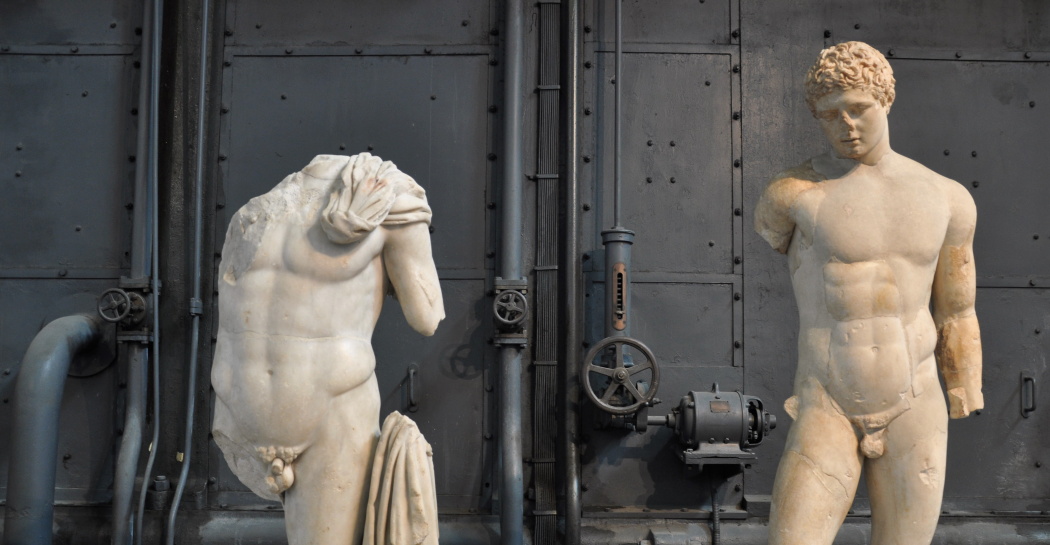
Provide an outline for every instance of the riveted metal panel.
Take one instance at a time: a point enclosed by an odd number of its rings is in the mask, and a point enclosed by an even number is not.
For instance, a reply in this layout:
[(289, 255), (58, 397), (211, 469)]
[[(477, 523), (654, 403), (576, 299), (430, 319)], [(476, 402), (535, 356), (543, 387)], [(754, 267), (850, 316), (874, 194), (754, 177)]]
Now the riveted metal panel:
[(358, 44), (381, 45), (408, 44), (483, 44), (489, 41), (491, 0), (471, 0), (452, 3), (427, 0), (398, 1), (395, 5), (387, 0), (346, 1), (342, 0), (320, 0), (308, 2), (275, 2), (263, 0), (243, 0), (229, 4), (228, 26), (233, 32), (228, 44), (279, 44), (283, 45)]
[[(623, 225), (637, 233), (634, 244), (632, 270), (639, 271), (733, 273), (733, 174), (731, 57), (727, 55), (693, 54), (625, 53), (623, 58), (622, 131)], [(601, 205), (584, 217), (585, 232), (594, 237), (613, 223), (614, 53), (598, 53), (595, 66), (584, 74), (589, 81), (584, 105), (594, 113), (585, 117), (581, 175), (585, 187), (593, 183), (594, 201)]]
[(977, 204), (978, 224), (975, 236), (975, 260), (980, 278), (1008, 278), (1025, 285), (1030, 276), (1050, 276), (1050, 217), (1046, 212), (1050, 199), (1050, 186), (1044, 174), (1050, 170), (1050, 136), (1045, 128), (1050, 124), (1050, 63), (1026, 63), (910, 60), (899, 59), (892, 61), (897, 81), (897, 96), (890, 117), (894, 149), (959, 182), (969, 189)]
[(49, 45), (58, 44), (124, 44), (137, 42), (136, 29), (141, 26), (143, 2), (134, 0), (103, 0), (88, 2), (72, 2), (61, 0), (11, 0), (0, 3), (0, 44), (8, 45), (15, 44)]
[[(1020, 511), (1050, 511), (1047, 493), (1050, 488), (1050, 461), (1046, 442), (1050, 392), (1046, 385), (1050, 378), (1047, 357), (1050, 352), (1050, 289), (978, 289), (977, 310), (984, 350), (983, 387), (986, 409), (965, 419), (951, 421), (949, 428), (948, 466), (945, 479), (945, 507), (975, 511), (985, 509)], [(1036, 399), (1032, 402), (1038, 408), (1025, 419), (1021, 413), (1021, 375), (1035, 380)]]
[(0, 269), (102, 269), (114, 271), (126, 265), (125, 251), (129, 242), (130, 220), (124, 204), (133, 168), (128, 151), (134, 124), (126, 83), (131, 61), (123, 56), (66, 56), (4, 55), (0, 57), (0, 103), (19, 106), (0, 108), (0, 188), (5, 196), (0, 201)]
[(801, 9), (814, 19), (823, 19), (825, 29), (830, 30), (832, 43), (854, 40), (864, 41), (881, 48), (899, 46), (947, 49), (982, 50), (1046, 50), (1050, 45), (1050, 10), (1044, 1), (1038, 0), (1011, 0), (991, 2), (980, 0), (928, 0), (919, 2), (906, 0), (890, 0), (877, 2), (821, 2), (799, 3)]
[[(376, 371), (383, 403), (381, 413), (384, 417), (394, 409), (412, 418), (433, 448), (435, 471), (439, 505), (443, 513), (470, 511), (479, 508), (479, 498), (487, 496), (488, 468), (493, 464), (484, 437), (484, 370), (491, 362), (493, 351), (486, 342), (493, 335), (489, 301), (485, 296), (484, 278), (469, 280), (445, 280), (441, 283), (446, 315), (433, 337), (423, 337), (409, 327), (396, 301), (387, 299), (374, 336)], [(414, 385), (418, 410), (409, 413), (408, 367), (412, 364), (419, 366)]]
[[(623, 39), (624, 43), (677, 43), (700, 44), (724, 44), (729, 42), (732, 30), (731, 0), (625, 0), (622, 7)], [(585, 2), (585, 20), (592, 31), (584, 33), (584, 40), (615, 41), (615, 2)]]
[(284, 175), (298, 171), (317, 154), (355, 154), (366, 150), (394, 163), (426, 189), (430, 205), (435, 212), (432, 224), (435, 261), (440, 269), (484, 269), (488, 134), (488, 77), (487, 56), (467, 55), (463, 56), (373, 57), (234, 57), (227, 73), (229, 82), (224, 103), (232, 106), (223, 119), (224, 142), (220, 148), (228, 217), (251, 198), (269, 191)]
[[(85, 378), (68, 378), (64, 389), (59, 419), (60, 429), (66, 432), (59, 433), (55, 499), (59, 503), (100, 503), (108, 501), (111, 494), (114, 432), (114, 411), (117, 388), (115, 378), (117, 365), (112, 365), (99, 374)], [(8, 309), (0, 318), (0, 499), (6, 498), (7, 471), (10, 454), (9, 446), (12, 418), (12, 399), (21, 361), (35, 335), (52, 320), (71, 314), (95, 312), (96, 295), (114, 284), (109, 280), (0, 279), (0, 308)]]

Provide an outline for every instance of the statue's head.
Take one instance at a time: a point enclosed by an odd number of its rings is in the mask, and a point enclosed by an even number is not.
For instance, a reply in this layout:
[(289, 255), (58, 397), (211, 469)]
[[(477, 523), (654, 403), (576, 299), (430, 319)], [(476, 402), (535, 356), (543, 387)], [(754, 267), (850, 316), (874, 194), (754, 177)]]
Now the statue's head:
[(822, 51), (807, 75), (805, 84), (807, 104), (838, 157), (851, 159), (873, 165), (890, 150), (887, 116), (895, 97), (893, 72), (883, 55), (869, 45), (859, 42), (846, 42)]
[(811, 111), (816, 114), (816, 102), (822, 97), (832, 92), (859, 89), (869, 92), (888, 112), (895, 98), (893, 71), (885, 57), (877, 50), (862, 42), (850, 41), (822, 50), (813, 66), (808, 71), (805, 82), (806, 102)]

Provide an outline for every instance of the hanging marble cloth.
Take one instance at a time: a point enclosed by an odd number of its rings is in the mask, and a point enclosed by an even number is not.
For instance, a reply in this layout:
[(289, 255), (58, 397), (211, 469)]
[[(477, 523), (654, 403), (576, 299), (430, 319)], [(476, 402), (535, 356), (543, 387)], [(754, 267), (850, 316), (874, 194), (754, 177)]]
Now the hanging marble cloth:
[(438, 545), (438, 524), (432, 448), (411, 419), (395, 411), (385, 419), (374, 459), (366, 516), (363, 545)]

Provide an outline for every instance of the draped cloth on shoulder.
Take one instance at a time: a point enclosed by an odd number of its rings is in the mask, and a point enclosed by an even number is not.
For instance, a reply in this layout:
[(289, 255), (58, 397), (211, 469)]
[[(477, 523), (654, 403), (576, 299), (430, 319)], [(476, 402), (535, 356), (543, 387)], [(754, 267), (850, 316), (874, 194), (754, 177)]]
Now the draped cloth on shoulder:
[(319, 155), (303, 170), (304, 174), (323, 179), (333, 179), (334, 183), (326, 205), (321, 216), (321, 226), (330, 240), (338, 244), (349, 244), (360, 240), (380, 225), (395, 225), (419, 222), (429, 223), (432, 214), (427, 202), (424, 189), (415, 182), (413, 178), (402, 172), (390, 161), (385, 161), (368, 153), (349, 156)]
[(432, 447), (425, 440), (415, 423), (407, 417), (395, 411), (385, 419), (374, 459), (366, 515), (363, 545), (437, 545), (439, 535)]

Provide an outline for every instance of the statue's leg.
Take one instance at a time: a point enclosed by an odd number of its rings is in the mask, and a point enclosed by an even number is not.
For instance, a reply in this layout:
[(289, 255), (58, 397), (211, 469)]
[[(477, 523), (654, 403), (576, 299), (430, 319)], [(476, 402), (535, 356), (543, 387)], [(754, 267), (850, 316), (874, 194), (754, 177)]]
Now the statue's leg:
[(284, 493), (285, 517), (289, 545), (359, 545), (362, 540), (364, 518), (372, 464), (379, 433), (379, 411), (381, 402), (374, 374), (369, 380), (356, 388), (333, 399), (327, 417), (315, 442), (294, 461), (293, 468), (295, 478), (294, 485)]
[(788, 434), (786, 447), (777, 471), (771, 504), (769, 545), (830, 545), (851, 506), (860, 476), (861, 466), (857, 434), (849, 421), (825, 402), (815, 406), (803, 407)]
[(947, 442), (947, 411), (942, 391), (934, 375), (932, 384), (927, 384), (922, 394), (912, 401), (911, 408), (889, 424), (886, 435), (885, 453), (881, 458), (867, 460), (865, 469), (872, 513), (872, 545), (919, 545), (931, 543), (939, 517), (943, 493)]

